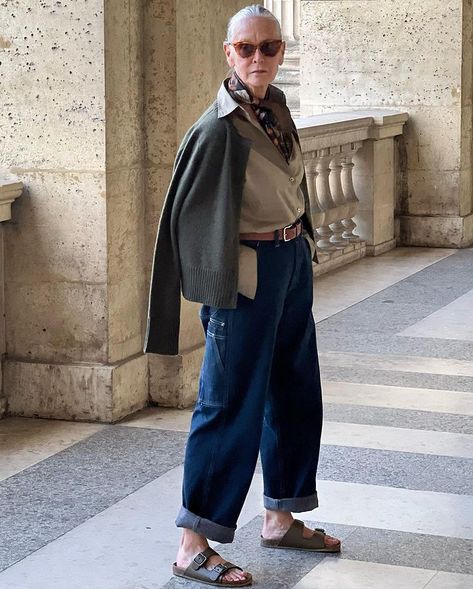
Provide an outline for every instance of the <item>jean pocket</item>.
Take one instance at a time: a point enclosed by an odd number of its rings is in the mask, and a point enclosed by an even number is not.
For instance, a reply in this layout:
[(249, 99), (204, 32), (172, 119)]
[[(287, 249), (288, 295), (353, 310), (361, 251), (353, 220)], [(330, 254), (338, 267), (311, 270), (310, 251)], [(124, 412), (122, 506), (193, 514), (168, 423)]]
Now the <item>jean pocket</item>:
[(208, 320), (206, 336), (206, 341), (203, 362), (200, 376), (198, 401), (202, 404), (219, 407), (224, 407), (227, 402), (226, 377), (225, 371), (227, 348), (227, 322), (219, 317), (217, 313), (211, 313)]

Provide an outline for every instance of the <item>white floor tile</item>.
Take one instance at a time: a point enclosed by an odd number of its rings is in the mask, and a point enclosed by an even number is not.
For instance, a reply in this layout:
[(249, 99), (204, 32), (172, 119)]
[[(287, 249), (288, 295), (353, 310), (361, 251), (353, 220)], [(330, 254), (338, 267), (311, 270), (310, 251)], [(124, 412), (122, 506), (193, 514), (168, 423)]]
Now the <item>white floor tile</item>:
[(453, 359), (423, 357), (419, 356), (385, 355), (380, 355), (349, 352), (321, 352), (319, 356), (322, 368), (325, 366), (330, 367), (339, 367), (359, 369), (359, 368), (368, 367), (372, 370), (399, 371), (416, 373), (435, 374), (459, 376), (465, 376), (469, 377), (473, 376), (473, 361), (469, 361)]
[(431, 431), (417, 430), (402, 428), (344, 423), (325, 421), (323, 426), (322, 443), (329, 445), (336, 445), (363, 448), (369, 448), (412, 453), (417, 453), (468, 458), (473, 458), (473, 435)]
[[(182, 467), (177, 467), (29, 556), (0, 574), (0, 588), (5, 589), (128, 589), (157, 589), (167, 582), (171, 575), (171, 565), (175, 557), (181, 531), (175, 527), (174, 520), (180, 506)], [(242, 526), (262, 511), (262, 489), (261, 480), (258, 476), (254, 481), (238, 525)]]
[(7, 478), (39, 462), (101, 430), (105, 426), (98, 424), (83, 423), (54, 420), (8, 417), (0, 421), (0, 480)]
[[(360, 260), (338, 270), (316, 278), (314, 284), (314, 314), (316, 321), (320, 321), (335, 314), (412, 275), (430, 265), (455, 253), (457, 250), (447, 249), (423, 248), (409, 248), (401, 247), (390, 251), (378, 257), (370, 257)], [(359, 280), (362, 275), (364, 280)]]
[(331, 589), (423, 589), (436, 573), (435, 571), (374, 563), (354, 561), (340, 559), (326, 558), (295, 585), (292, 589), (314, 589), (318, 588)]
[(348, 404), (414, 410), (448, 413), (473, 416), (473, 394), (464, 392), (389, 386), (357, 383), (323, 381), (323, 392), (325, 402), (340, 404)]
[(402, 336), (445, 339), (449, 339), (473, 341), (473, 289), (451, 303), (447, 305), (404, 330), (398, 334)]
[(460, 574), (456, 573), (438, 572), (432, 580), (426, 585), (425, 589), (473, 589), (473, 575)]
[(310, 521), (319, 521), (416, 533), (473, 539), (473, 496), (431, 492), (352, 483), (326, 481), (322, 480), (318, 482), (319, 509), (300, 515)]

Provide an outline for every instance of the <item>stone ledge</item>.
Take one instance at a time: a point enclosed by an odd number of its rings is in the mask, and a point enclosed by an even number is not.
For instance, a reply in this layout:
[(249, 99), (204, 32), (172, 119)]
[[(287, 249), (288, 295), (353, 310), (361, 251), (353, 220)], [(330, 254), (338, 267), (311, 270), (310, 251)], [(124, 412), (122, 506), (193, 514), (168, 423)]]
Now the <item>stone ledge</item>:
[(0, 171), (0, 222), (6, 221), (11, 219), (11, 204), (22, 194), (23, 186), (22, 182), (18, 180), (15, 176), (7, 172)]
[(409, 116), (404, 112), (381, 109), (373, 109), (369, 110), (363, 110), (321, 113), (321, 114), (298, 118), (295, 122), (304, 152), (318, 150), (336, 145), (340, 145), (369, 140), (379, 140), (394, 137), (403, 133), (403, 127)]
[(62, 364), (51, 364), (5, 359), (4, 364), (4, 388), (7, 399), (7, 415), (112, 423), (147, 405), (148, 399), (148, 360), (146, 355), (132, 357), (118, 365)]
[(410, 246), (460, 248), (470, 247), (473, 243), (473, 214), (464, 217), (458, 216), (407, 216), (401, 215), (398, 217), (399, 227), (399, 240), (401, 245), (406, 244)]

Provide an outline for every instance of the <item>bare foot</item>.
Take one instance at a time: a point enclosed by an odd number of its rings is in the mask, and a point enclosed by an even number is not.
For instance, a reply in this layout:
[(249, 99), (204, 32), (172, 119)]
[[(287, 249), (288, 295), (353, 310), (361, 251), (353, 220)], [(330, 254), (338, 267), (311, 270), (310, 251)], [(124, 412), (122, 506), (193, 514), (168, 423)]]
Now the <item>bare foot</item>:
[[(197, 554), (203, 551), (209, 547), (208, 541), (205, 537), (195, 533), (191, 530), (184, 528), (183, 533), (181, 537), (180, 546), (177, 554), (176, 561), (177, 566), (181, 568), (187, 568)], [(236, 582), (248, 579), (248, 575), (245, 571), (241, 571), (237, 569), (230, 569), (221, 579), (226, 582)], [(226, 559), (218, 555), (213, 555), (205, 562), (204, 566), (209, 570), (215, 567), (217, 564), (226, 562)]]
[[(266, 509), (265, 514), (262, 536), (265, 539), (270, 539), (274, 540), (282, 538), (288, 530), (294, 521), (294, 518), (290, 512), (267, 510)], [(327, 534), (325, 537), (325, 546), (335, 546), (340, 544), (340, 540)], [(312, 537), (314, 532), (313, 530), (304, 526), (303, 537), (308, 538)]]

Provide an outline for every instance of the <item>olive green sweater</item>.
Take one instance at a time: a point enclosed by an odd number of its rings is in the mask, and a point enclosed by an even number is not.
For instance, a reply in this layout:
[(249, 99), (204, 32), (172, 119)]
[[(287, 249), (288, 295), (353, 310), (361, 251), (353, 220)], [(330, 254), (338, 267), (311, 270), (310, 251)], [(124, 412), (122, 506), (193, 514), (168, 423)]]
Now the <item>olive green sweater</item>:
[[(176, 156), (171, 180), (160, 219), (154, 254), (149, 298), (148, 321), (144, 348), (145, 352), (173, 355), (178, 353), (181, 290), (186, 299), (215, 307), (236, 308), (238, 288), (239, 246), (239, 223), (244, 182), (251, 141), (240, 136), (229, 117), (218, 118), (217, 104), (215, 101), (185, 135)], [(310, 218), (310, 206), (305, 176), (301, 185), (305, 199), (304, 226), (313, 240), (314, 236)]]

